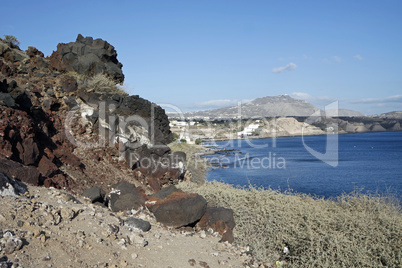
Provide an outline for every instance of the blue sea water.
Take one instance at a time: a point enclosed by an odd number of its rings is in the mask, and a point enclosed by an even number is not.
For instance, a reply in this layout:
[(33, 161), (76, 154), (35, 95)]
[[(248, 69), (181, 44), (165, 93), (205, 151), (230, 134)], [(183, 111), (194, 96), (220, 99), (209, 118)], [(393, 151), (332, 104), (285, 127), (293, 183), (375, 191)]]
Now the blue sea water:
[[(213, 180), (222, 181), (230, 184), (245, 186), (252, 185), (275, 189), (283, 191), (291, 189), (296, 192), (306, 193), (326, 198), (333, 197), (356, 190), (364, 192), (377, 192), (388, 195), (392, 194), (401, 199), (402, 189), (402, 132), (378, 132), (376, 133), (369, 133), (337, 135), (338, 143), (333, 135), (298, 137), (285, 137), (273, 139), (240, 140), (217, 142), (218, 146), (227, 150), (216, 155), (205, 156), (213, 165), (207, 175), (207, 180)], [(329, 143), (333, 147), (326, 150)], [(329, 153), (330, 161), (326, 160)], [(310, 153), (307, 148), (316, 156)]]

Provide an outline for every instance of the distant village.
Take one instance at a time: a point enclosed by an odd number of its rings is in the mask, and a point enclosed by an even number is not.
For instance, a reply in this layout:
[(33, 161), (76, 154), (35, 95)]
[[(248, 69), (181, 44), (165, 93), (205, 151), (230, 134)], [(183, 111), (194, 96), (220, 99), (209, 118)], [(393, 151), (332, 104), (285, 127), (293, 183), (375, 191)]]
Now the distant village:
[(258, 136), (258, 130), (261, 130), (264, 125), (261, 120), (248, 120), (247, 122), (237, 121), (233, 121), (231, 124), (226, 121), (220, 120), (211, 120), (207, 117), (202, 119), (187, 120), (171, 119), (170, 122), (171, 131), (176, 134), (177, 141), (185, 142), (193, 145), (197, 139), (204, 141), (213, 139), (217, 140), (222, 139), (235, 139), (253, 136)]

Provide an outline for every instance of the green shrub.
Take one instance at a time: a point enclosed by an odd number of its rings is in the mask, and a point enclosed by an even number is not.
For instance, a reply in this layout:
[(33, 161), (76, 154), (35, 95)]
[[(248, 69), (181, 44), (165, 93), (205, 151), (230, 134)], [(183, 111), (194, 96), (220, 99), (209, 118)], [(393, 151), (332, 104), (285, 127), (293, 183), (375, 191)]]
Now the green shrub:
[[(355, 193), (340, 196), (337, 200), (327, 200), (315, 198), (306, 194), (283, 193), (269, 189), (258, 189), (254, 187), (244, 188), (235, 188), (227, 184), (216, 182), (210, 182), (200, 186), (190, 183), (181, 183), (179, 187), (188, 192), (196, 192), (204, 196), (211, 206), (223, 206), (234, 210), (236, 225), (235, 229), (236, 243), (243, 245), (250, 245), (255, 256), (260, 260), (272, 262), (285, 258), (289, 260), (291, 267), (402, 267), (402, 216), (400, 204), (385, 197)], [(283, 251), (284, 246), (289, 247), (290, 253), (284, 256)]]
[(4, 35), (4, 40), (16, 46), (19, 46), (20, 44), (20, 42), (15, 36), (11, 35)]
[(203, 141), (199, 138), (198, 137), (195, 141), (196, 146), (197, 145), (200, 145), (202, 142)]
[(179, 138), (180, 137), (179, 134), (178, 134), (174, 132), (173, 133), (173, 141), (177, 141)]

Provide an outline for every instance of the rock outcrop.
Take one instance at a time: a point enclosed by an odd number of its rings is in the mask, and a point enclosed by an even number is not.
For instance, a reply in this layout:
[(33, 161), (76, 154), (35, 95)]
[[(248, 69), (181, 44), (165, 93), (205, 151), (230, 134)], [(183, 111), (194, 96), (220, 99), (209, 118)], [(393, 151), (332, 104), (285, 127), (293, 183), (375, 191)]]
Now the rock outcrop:
[[(30, 46), (26, 52), (0, 39), (0, 195), (16, 195), (23, 192), (23, 183), (39, 186), (59, 188), (75, 193), (81, 193), (87, 201), (107, 207), (114, 212), (134, 214), (149, 209), (160, 223), (173, 227), (193, 226), (206, 214), (207, 202), (201, 195), (185, 193), (172, 186), (184, 177), (186, 170), (186, 155), (182, 152), (172, 153), (167, 145), (173, 140), (168, 118), (161, 107), (136, 95), (128, 96), (114, 87), (115, 82), (110, 83), (99, 90), (90, 86), (85, 79), (100, 75), (109, 81), (124, 82), (124, 77), (114, 47), (105, 41), (79, 35), (76, 41), (66, 44), (59, 44), (57, 50), (49, 58), (37, 49)], [(58, 211), (52, 212), (53, 225), (59, 224), (62, 220), (73, 220), (79, 212), (66, 207)], [(125, 226), (145, 232), (151, 228), (149, 222), (132, 217), (125, 220)], [(224, 219), (217, 217), (224, 224), (214, 223), (216, 231), (229, 237), (225, 241), (231, 241), (230, 235), (234, 227)], [(143, 245), (143, 238), (133, 238), (132, 243)], [(110, 226), (110, 235), (119, 231), (119, 226)]]
[(123, 83), (124, 79), (124, 76), (122, 72), (122, 64), (117, 59), (117, 53), (114, 47), (107, 42), (101, 39), (94, 39), (91, 37), (83, 37), (80, 33), (75, 42), (71, 42), (67, 44), (60, 43), (57, 47), (57, 49), (50, 57), (50, 65), (52, 69), (63, 72), (73, 71), (83, 75), (92, 76), (98, 73), (105, 73), (119, 83)]
[[(118, 82), (123, 82), (124, 77), (114, 47), (106, 41), (78, 35), (76, 42), (58, 45), (58, 49), (49, 57), (45, 58), (42, 52), (32, 46), (26, 51), (22, 51), (17, 47), (0, 39), (0, 158), (7, 162), (8, 172), (31, 184), (68, 188), (80, 192), (97, 181), (111, 185), (117, 182), (110, 167), (125, 171), (124, 175), (141, 181), (150, 191), (158, 190), (161, 186), (178, 180), (184, 169), (176, 162), (161, 164), (161, 159), (170, 159), (170, 149), (166, 146), (172, 139), (167, 116), (162, 108), (138, 96), (128, 96), (107, 88), (97, 93), (78, 77), (88, 77), (99, 74), (104, 74)], [(105, 170), (99, 170), (93, 160), (104, 162), (109, 168)], [(30, 174), (23, 178), (21, 174)]]

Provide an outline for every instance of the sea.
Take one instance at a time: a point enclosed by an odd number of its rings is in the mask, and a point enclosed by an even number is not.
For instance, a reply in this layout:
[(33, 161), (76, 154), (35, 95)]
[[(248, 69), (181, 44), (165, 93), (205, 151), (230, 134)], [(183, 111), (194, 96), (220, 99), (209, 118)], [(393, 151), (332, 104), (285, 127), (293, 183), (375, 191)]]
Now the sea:
[(308, 194), (319, 197), (330, 198), (336, 197), (344, 193), (348, 194), (354, 192), (378, 194), (397, 197), (402, 200), (402, 132), (372, 132), (368, 133), (291, 137), (256, 139), (242, 139), (216, 142), (212, 145), (222, 150), (214, 155), (204, 156), (210, 165), (207, 175), (207, 181), (215, 180), (238, 186), (246, 187), (250, 185), (278, 190), (284, 192), (289, 191)]

